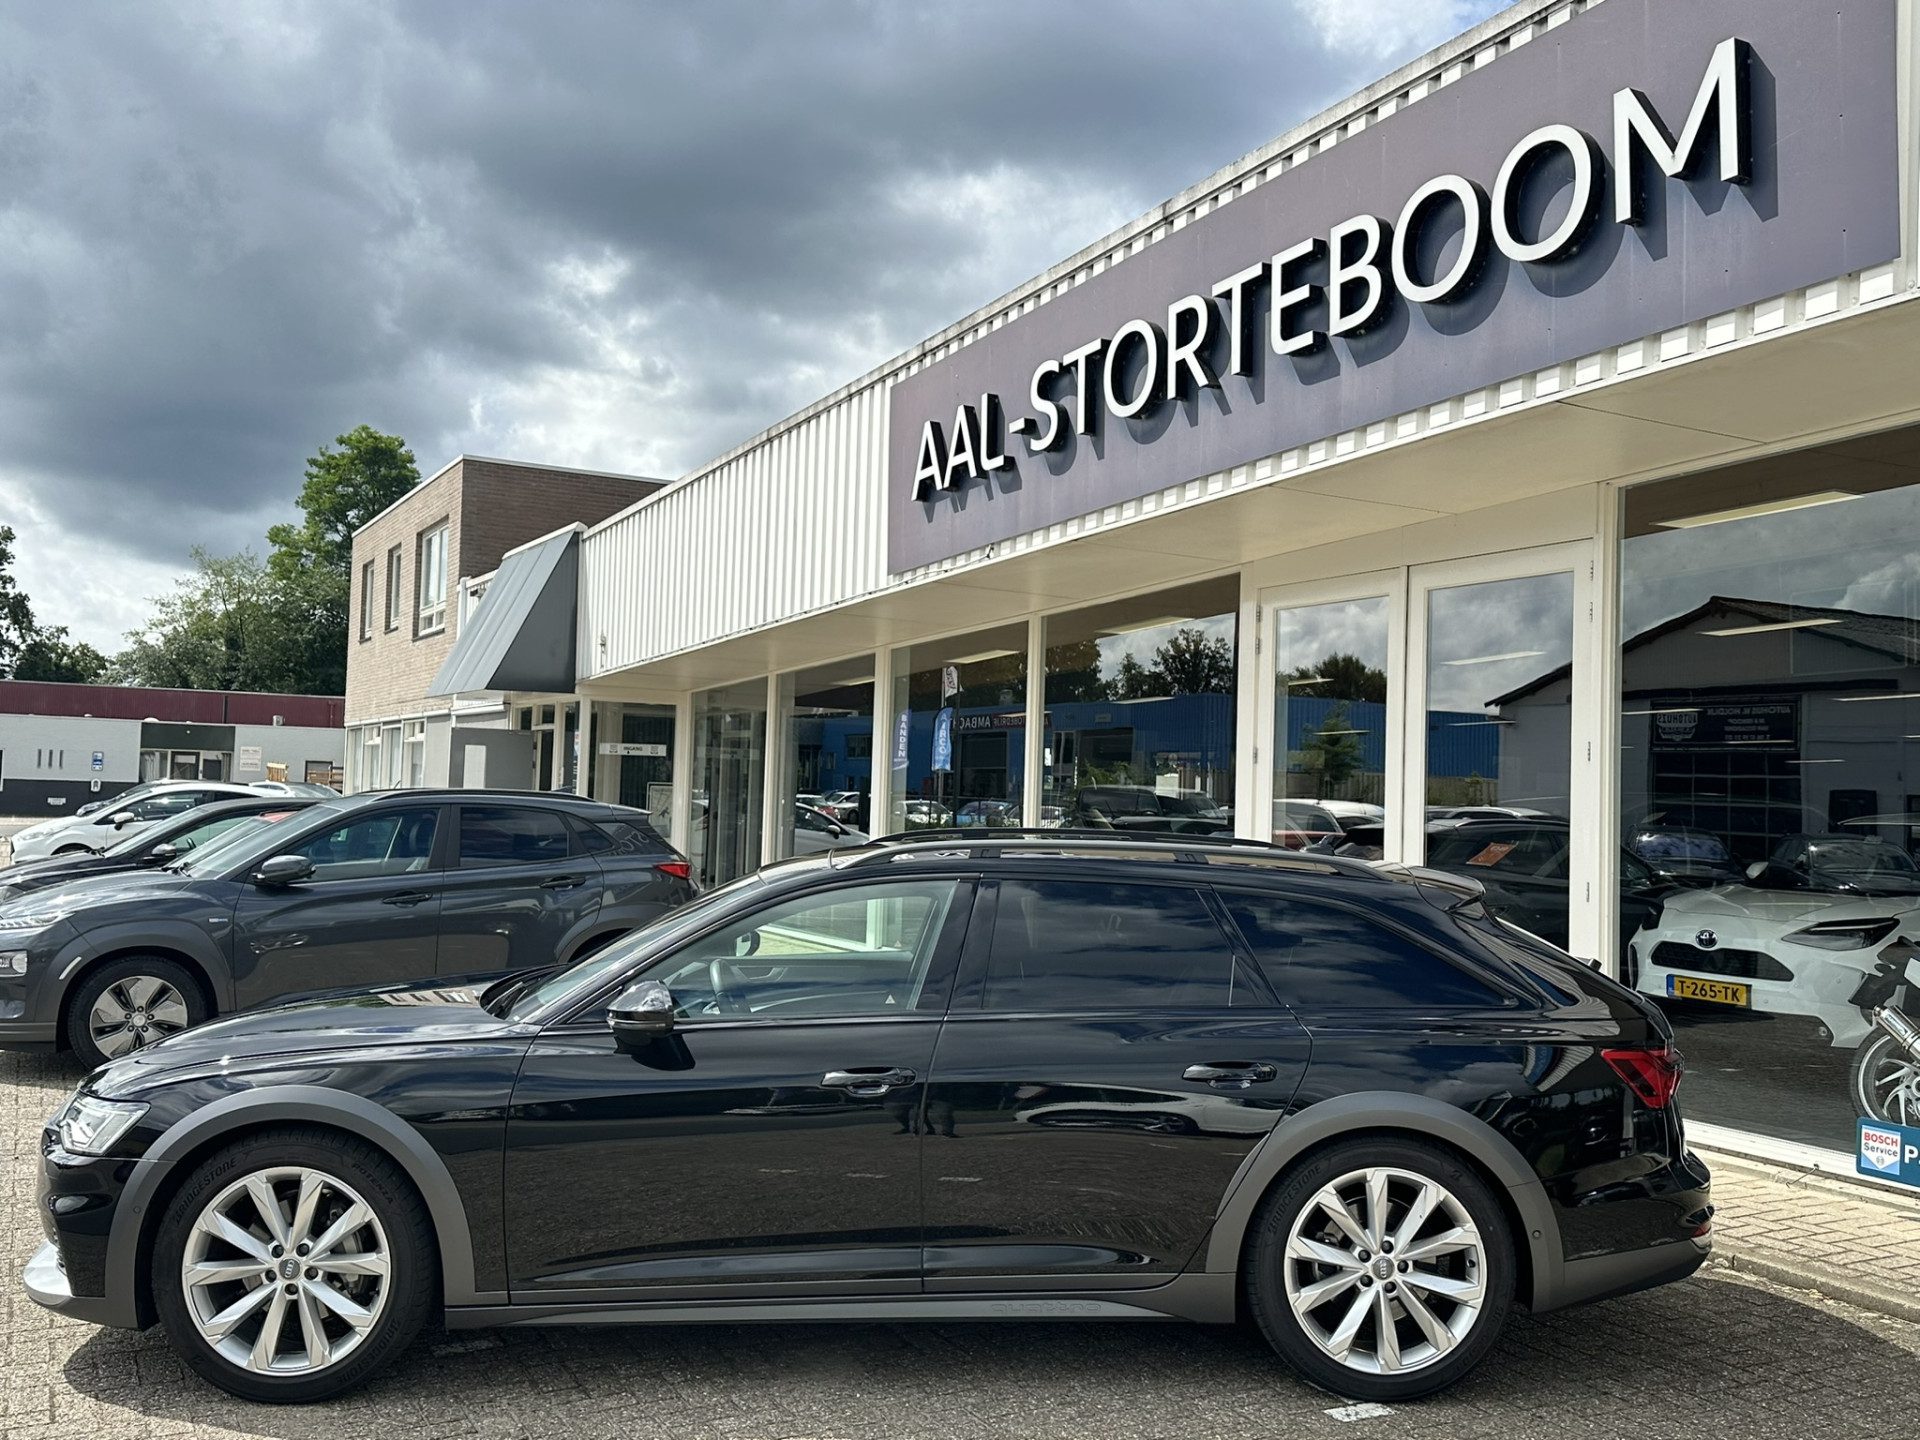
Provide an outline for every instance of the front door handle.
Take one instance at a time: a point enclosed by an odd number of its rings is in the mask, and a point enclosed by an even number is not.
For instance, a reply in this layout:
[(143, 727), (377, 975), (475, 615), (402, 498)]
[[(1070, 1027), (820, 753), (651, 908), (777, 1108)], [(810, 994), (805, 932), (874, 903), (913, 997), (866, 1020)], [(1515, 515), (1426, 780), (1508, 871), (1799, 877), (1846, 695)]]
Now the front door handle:
[(385, 897), (382, 903), (389, 905), (408, 907), (420, 904), (433, 898), (433, 893), (428, 891), (406, 891)]
[(829, 1071), (823, 1077), (822, 1086), (844, 1089), (856, 1097), (873, 1098), (885, 1095), (889, 1090), (913, 1084), (917, 1077), (913, 1070), (900, 1068), (866, 1068), (862, 1069)]
[(1277, 1067), (1267, 1062), (1232, 1061), (1189, 1065), (1182, 1074), (1187, 1081), (1204, 1082), (1217, 1089), (1243, 1089), (1256, 1082), (1270, 1082), (1278, 1077)]
[(577, 875), (563, 875), (549, 878), (541, 882), (541, 888), (551, 890), (564, 890), (578, 887), (584, 883), (584, 877)]

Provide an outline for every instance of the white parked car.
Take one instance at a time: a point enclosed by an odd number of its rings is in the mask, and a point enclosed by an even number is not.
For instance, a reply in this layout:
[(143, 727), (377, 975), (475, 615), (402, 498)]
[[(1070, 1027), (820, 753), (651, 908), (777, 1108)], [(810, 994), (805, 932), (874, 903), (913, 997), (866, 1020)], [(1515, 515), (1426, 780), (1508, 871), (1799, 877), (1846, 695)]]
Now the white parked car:
[(793, 854), (800, 856), (868, 844), (870, 837), (865, 833), (844, 824), (822, 810), (802, 804), (796, 804)]
[(1825, 1027), (1835, 1047), (1857, 1049), (1870, 1034), (1872, 1006), (1887, 1003), (1902, 983), (1920, 984), (1920, 871), (1905, 850), (1874, 838), (1842, 835), (1798, 835), (1783, 841), (1770, 860), (1750, 866), (1744, 883), (1677, 892), (1664, 899), (1661, 914), (1630, 941), (1637, 988), (1650, 995), (1816, 1019)]
[(257, 798), (259, 792), (240, 785), (215, 782), (157, 782), (126, 793), (92, 813), (59, 816), (21, 829), (12, 837), (11, 859), (21, 861), (50, 855), (100, 852), (153, 822), (220, 799)]

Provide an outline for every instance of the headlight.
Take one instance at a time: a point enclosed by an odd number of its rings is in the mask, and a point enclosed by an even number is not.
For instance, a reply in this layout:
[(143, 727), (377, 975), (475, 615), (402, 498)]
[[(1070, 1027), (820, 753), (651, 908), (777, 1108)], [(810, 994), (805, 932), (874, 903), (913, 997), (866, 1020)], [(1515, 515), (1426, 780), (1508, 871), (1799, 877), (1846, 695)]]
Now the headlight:
[(23, 976), (28, 972), (28, 956), (26, 952), (14, 951), (0, 952), (0, 976)]
[(0, 912), (0, 932), (41, 930), (49, 927), (64, 919), (67, 912), (60, 910), (14, 912), (10, 914)]
[(58, 1130), (61, 1146), (71, 1153), (86, 1156), (103, 1156), (150, 1107), (144, 1103), (111, 1101), (83, 1094), (75, 1096), (60, 1119)]
[(1848, 951), (1864, 949), (1876, 944), (1893, 934), (1899, 924), (1897, 917), (1865, 920), (1825, 921), (1801, 930), (1788, 933), (1783, 938), (1791, 943), (1834, 951)]

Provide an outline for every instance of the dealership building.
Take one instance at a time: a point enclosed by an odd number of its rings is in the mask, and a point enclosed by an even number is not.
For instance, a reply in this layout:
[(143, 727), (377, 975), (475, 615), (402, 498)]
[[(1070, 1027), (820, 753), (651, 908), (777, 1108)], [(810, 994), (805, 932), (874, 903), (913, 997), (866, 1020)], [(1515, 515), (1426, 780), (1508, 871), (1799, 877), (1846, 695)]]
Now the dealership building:
[[(1238, 161), (698, 470), (596, 516), (577, 512), (558, 482), (545, 521), (471, 584), (483, 588), (420, 696), (525, 737), (484, 773), (650, 805), (710, 884), (807, 847), (798, 795), (856, 791), (863, 830), (898, 831), (917, 823), (1087, 823), (1152, 814), (1223, 821), (1248, 838), (1282, 835), (1291, 803), (1337, 800), (1381, 806), (1385, 859), (1423, 862), (1454, 806), (1499, 807), (1531, 828), (1457, 860), (1555, 907), (1570, 949), (1632, 980), (1693, 976), (1672, 990), (1693, 1120), (1719, 1141), (1852, 1169), (1855, 1035), (1836, 1035), (1813, 999), (1901, 969), (1911, 951), (1899, 898), (1920, 885), (1920, 294), (1915, 263), (1915, 8), (1909, 0), (1552, 0), (1517, 5)], [(1649, 871), (1676, 854), (1696, 862), (1683, 891), (1715, 918), (1678, 931), (1645, 902)], [(350, 732), (350, 780), (396, 773), (368, 768), (366, 731)]]

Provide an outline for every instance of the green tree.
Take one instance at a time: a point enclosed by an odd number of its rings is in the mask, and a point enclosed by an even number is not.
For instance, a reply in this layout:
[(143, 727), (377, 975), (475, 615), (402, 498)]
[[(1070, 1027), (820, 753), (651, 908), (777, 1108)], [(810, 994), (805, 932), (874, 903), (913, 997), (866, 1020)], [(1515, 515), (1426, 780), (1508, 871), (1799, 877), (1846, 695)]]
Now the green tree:
[(1314, 666), (1298, 668), (1285, 677), (1302, 695), (1382, 704), (1386, 703), (1387, 677), (1383, 670), (1370, 666), (1356, 655), (1335, 651)]
[(1362, 768), (1364, 753), (1359, 736), (1353, 734), (1345, 702), (1332, 706), (1319, 729), (1304, 737), (1299, 753), (1301, 767), (1314, 777), (1314, 798), (1338, 798), (1329, 794)]
[(364, 424), (336, 438), (337, 450), (324, 445), (306, 462), (305, 480), (297, 502), (303, 516), (301, 523), (271, 526), (266, 536), (272, 548), (269, 564), (276, 569), (317, 565), (346, 578), (351, 565), (353, 533), (417, 484), (420, 476), (412, 453), (400, 437), (381, 433)]
[(1131, 652), (1123, 653), (1109, 688), (1114, 700), (1138, 700), (1166, 694), (1163, 677), (1141, 665)]
[(285, 604), (285, 593), (265, 565), (250, 551), (219, 558), (196, 548), (194, 574), (178, 582), (172, 595), (154, 598), (155, 615), (143, 629), (128, 634), (129, 645), (112, 663), (111, 676), (117, 683), (180, 688), (270, 691), (301, 690), (309, 677), (299, 669), (307, 638), (298, 632), (304, 618)]
[(1098, 642), (1092, 638), (1049, 647), (1046, 653), (1046, 699), (1049, 704), (1110, 699), (1108, 683), (1102, 677)]
[(91, 683), (99, 680), (108, 668), (108, 660), (89, 644), (70, 641), (65, 626), (37, 630), (33, 637), (20, 651), (13, 668), (13, 678), (25, 681)]
[(1209, 694), (1232, 694), (1235, 689), (1235, 669), (1232, 643), (1225, 637), (1210, 637), (1198, 627), (1183, 627), (1156, 650), (1153, 669), (1165, 682), (1158, 693), (1176, 695)]
[(32, 609), (27, 596), (19, 589), (13, 573), (15, 533), (11, 527), (0, 526), (0, 679), (11, 674), (21, 654), (34, 638), (36, 630)]

